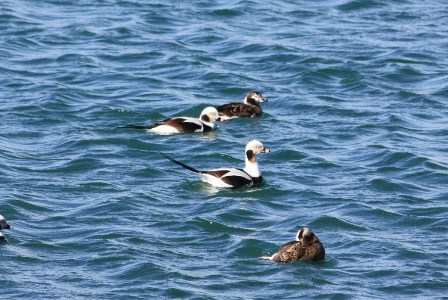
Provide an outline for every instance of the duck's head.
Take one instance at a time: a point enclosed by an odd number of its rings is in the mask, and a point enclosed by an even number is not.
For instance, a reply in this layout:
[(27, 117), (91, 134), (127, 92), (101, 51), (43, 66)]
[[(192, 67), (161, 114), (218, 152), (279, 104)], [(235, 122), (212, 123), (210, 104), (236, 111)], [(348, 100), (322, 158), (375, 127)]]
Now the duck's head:
[(216, 121), (219, 121), (219, 114), (216, 108), (212, 107), (206, 107), (202, 112), (200, 116), (200, 119), (205, 122), (212, 123)]
[(255, 160), (256, 155), (260, 154), (261, 153), (270, 153), (271, 151), (263, 146), (263, 145), (260, 141), (256, 140), (251, 140), (246, 146), (245, 150), (246, 156), (248, 160), (254, 162)]
[(0, 216), (0, 230), (7, 229), (11, 229), (14, 227), (12, 226), (11, 225), (7, 223), (6, 219), (1, 215)]
[(246, 96), (244, 102), (245, 103), (247, 104), (258, 105), (259, 103), (268, 102), (268, 100), (262, 96), (262, 94), (258, 91), (250, 91)]
[(298, 231), (296, 236), (296, 240), (303, 243), (306, 243), (312, 240), (315, 236), (315, 235), (311, 229), (307, 227), (303, 227)]

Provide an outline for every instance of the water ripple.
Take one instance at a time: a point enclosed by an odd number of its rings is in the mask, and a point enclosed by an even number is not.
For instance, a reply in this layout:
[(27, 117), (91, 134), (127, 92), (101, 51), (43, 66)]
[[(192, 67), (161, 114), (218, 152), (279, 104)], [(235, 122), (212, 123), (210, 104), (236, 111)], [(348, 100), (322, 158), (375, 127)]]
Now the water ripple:
[[(328, 298), (445, 297), (447, 254), (442, 242), (446, 236), (448, 164), (446, 157), (448, 106), (447, 100), (446, 8), (436, 1), (419, 2), (411, 0), (392, 3), (376, 0), (342, 0), (303, 3), (299, 6), (288, 0), (271, 4), (258, 1), (148, 3), (138, 0), (108, 0), (101, 3), (45, 0), (38, 2), (4, 0), (0, 9), (0, 99), (0, 211), (15, 228), (4, 233), (8, 240), (0, 245), (2, 256), (1, 272), (6, 274), (1, 294), (8, 298), (68, 298), (173, 298), (178, 297), (216, 299), (225, 294), (229, 298)], [(241, 100), (251, 89), (260, 90), (270, 101), (263, 104), (263, 117), (220, 122), (218, 130), (207, 134), (159, 136), (142, 131), (116, 128), (128, 124), (147, 124), (173, 116), (198, 116), (203, 108)], [(168, 162), (158, 152), (167, 152), (198, 168), (244, 167), (244, 145), (251, 139), (260, 139), (273, 153), (258, 157), (265, 184), (253, 189), (223, 190), (202, 183), (197, 176)], [(326, 247), (328, 257), (321, 263), (272, 264), (257, 257), (275, 252), (284, 242), (293, 240), (299, 227), (311, 226)]]

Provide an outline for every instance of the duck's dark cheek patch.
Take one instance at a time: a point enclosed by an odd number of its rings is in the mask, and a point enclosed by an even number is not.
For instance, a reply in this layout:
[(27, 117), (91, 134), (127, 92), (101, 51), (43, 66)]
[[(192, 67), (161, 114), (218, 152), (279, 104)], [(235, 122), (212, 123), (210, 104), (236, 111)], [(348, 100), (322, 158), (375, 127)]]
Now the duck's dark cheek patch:
[(254, 157), (254, 154), (252, 150), (247, 150), (246, 152), (246, 156), (249, 161), (252, 161)]
[(202, 121), (206, 122), (210, 122), (210, 118), (206, 115), (203, 115), (201, 118)]
[(247, 101), (247, 103), (251, 104), (252, 105), (257, 105), (257, 101), (253, 98), (249, 98)]

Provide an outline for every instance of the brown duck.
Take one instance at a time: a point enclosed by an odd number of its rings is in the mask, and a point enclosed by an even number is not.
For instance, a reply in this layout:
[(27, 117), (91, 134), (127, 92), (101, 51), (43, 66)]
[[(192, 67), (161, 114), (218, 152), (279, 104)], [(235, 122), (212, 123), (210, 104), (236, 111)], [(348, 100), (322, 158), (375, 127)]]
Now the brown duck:
[(307, 227), (302, 227), (298, 232), (296, 237), (296, 241), (289, 242), (282, 245), (278, 252), (270, 256), (263, 256), (259, 259), (274, 261), (275, 262), (293, 262), (301, 260), (305, 260), (318, 261), (325, 259), (325, 250), (322, 244), (319, 240), (317, 236), (313, 233), (311, 229)]
[(245, 117), (256, 117), (262, 115), (262, 110), (259, 104), (267, 101), (267, 99), (263, 98), (262, 94), (257, 91), (250, 91), (246, 96), (243, 103), (235, 103), (237, 102), (230, 103), (217, 107), (220, 117), (220, 121), (224, 121), (229, 119)]

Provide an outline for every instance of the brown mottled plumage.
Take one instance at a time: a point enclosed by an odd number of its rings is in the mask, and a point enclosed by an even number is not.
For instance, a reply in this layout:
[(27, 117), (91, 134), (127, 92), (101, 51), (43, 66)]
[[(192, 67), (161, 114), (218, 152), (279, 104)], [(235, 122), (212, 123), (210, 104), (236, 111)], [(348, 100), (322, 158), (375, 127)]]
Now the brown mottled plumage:
[(262, 110), (259, 103), (266, 102), (268, 101), (262, 96), (260, 92), (256, 91), (250, 91), (246, 96), (243, 103), (230, 103), (217, 107), (217, 109), (221, 117), (220, 120), (222, 121), (227, 120), (232, 118), (249, 117), (256, 117), (262, 115)]
[(325, 250), (322, 244), (319, 240), (317, 236), (313, 233), (311, 229), (307, 227), (304, 227), (299, 230), (297, 234), (296, 241), (289, 242), (282, 245), (278, 252), (271, 256), (263, 256), (259, 259), (269, 260), (277, 262), (293, 262), (301, 260), (305, 260), (318, 261), (325, 259)]

